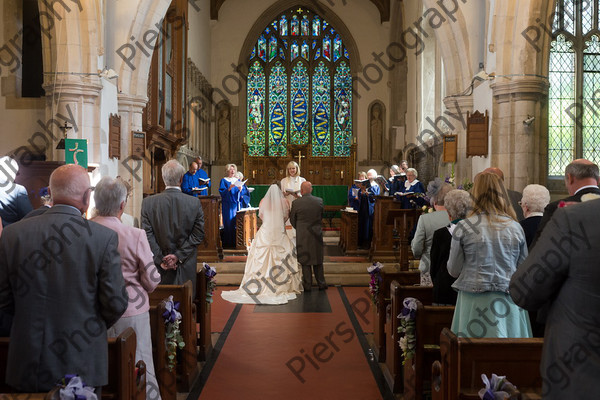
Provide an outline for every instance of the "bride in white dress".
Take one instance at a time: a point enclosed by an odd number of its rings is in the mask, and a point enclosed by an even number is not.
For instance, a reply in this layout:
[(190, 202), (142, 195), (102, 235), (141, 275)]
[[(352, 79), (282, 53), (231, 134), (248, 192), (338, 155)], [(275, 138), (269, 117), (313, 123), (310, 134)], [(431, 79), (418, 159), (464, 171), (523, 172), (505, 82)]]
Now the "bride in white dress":
[(261, 201), (259, 207), (259, 216), (263, 222), (252, 243), (249, 250), (244, 275), (239, 289), (232, 291), (225, 291), (221, 293), (222, 298), (233, 303), (254, 304), (284, 304), (293, 299), (302, 291), (302, 279), (301, 268), (297, 261), (295, 245), (285, 232), (285, 223), (289, 215), (289, 205), (278, 186), (271, 185), (265, 196)]

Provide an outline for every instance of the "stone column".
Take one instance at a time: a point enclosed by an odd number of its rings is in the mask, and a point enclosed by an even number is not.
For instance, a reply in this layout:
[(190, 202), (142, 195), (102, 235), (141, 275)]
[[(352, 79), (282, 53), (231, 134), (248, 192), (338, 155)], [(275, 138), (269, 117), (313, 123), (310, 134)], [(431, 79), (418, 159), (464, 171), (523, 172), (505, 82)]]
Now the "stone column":
[[(133, 190), (132, 195), (128, 202), (125, 212), (139, 219), (141, 211), (141, 204), (143, 197), (144, 160), (135, 160), (131, 158), (132, 150), (132, 131), (142, 131), (142, 112), (147, 103), (148, 99), (140, 97), (127, 95), (120, 93), (118, 96), (118, 107), (121, 118), (121, 155), (119, 167), (119, 175), (124, 179), (132, 183)], [(147, 165), (150, 165), (150, 160), (148, 160)]]
[[(543, 127), (547, 126), (547, 98), (549, 85), (546, 79), (536, 77), (505, 82), (496, 82), (490, 85), (493, 91), (492, 154), (491, 164), (504, 170), (506, 186), (514, 190), (521, 191), (527, 184), (543, 182), (547, 172), (547, 166), (542, 162), (545, 158), (547, 143)], [(530, 116), (536, 117), (534, 121), (529, 125), (523, 123)]]
[(65, 157), (64, 150), (57, 150), (56, 145), (64, 136), (64, 130), (60, 128), (66, 123), (71, 129), (66, 130), (67, 137), (73, 139), (88, 139), (88, 164), (101, 163), (103, 159), (101, 151), (100, 122), (99, 118), (100, 94), (102, 87), (97, 77), (89, 77), (83, 78), (77, 77), (73, 79), (59, 79), (43, 86), (46, 93), (46, 125), (45, 130), (52, 139), (52, 143), (47, 154), (51, 160), (64, 161)]

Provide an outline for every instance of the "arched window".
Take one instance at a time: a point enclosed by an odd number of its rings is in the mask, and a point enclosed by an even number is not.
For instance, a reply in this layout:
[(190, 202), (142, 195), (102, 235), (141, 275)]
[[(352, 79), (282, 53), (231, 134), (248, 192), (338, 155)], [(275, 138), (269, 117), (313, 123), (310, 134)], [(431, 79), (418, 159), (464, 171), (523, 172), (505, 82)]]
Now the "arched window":
[(293, 8), (282, 14), (268, 25), (260, 35), (249, 56), (249, 69), (247, 91), (247, 136), (248, 156), (253, 156), (287, 157), (289, 145), (308, 145), (312, 157), (350, 157), (352, 130), (352, 80), (349, 64), (349, 54), (338, 32), (325, 20), (317, 14), (306, 8)]
[(549, 60), (549, 78), (550, 82), (549, 95), (548, 176), (563, 176), (565, 166), (575, 158), (586, 158), (600, 165), (600, 36), (599, 23), (600, 17), (599, 0), (580, 1), (572, 0), (557, 0), (552, 32), (553, 36)]

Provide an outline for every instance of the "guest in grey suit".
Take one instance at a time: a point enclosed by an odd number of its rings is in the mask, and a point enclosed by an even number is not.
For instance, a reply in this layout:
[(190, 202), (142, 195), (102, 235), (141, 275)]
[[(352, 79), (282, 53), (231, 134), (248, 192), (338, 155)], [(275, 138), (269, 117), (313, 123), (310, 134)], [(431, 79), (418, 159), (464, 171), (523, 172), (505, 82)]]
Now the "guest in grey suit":
[(312, 281), (312, 276), (311, 265), (320, 291), (328, 288), (325, 280), (323, 266), (323, 243), (322, 226), (323, 200), (318, 197), (312, 196), (312, 185), (308, 180), (301, 184), (301, 197), (293, 201), (290, 213), (290, 221), (292, 225), (296, 230), (296, 245), (298, 262), (302, 265), (303, 279), (303, 286), (305, 292), (311, 291)]
[(540, 370), (543, 382), (543, 399), (581, 399), (594, 398), (600, 373), (599, 339), (600, 325), (600, 297), (597, 290), (600, 285), (600, 269), (597, 264), (600, 257), (600, 199), (558, 209), (543, 231), (537, 243), (513, 275), (510, 284), (510, 294), (516, 304), (528, 310), (536, 310), (546, 303), (551, 302), (545, 328), (544, 341)]
[(99, 387), (108, 384), (108, 359), (107, 328), (119, 319), (128, 306), (128, 298), (121, 269), (117, 234), (108, 228), (82, 218), (82, 214), (88, 209), (91, 190), (90, 181), (86, 170), (76, 165), (66, 165), (55, 169), (50, 178), (50, 190), (55, 205), (42, 215), (26, 219), (6, 227), (0, 241), (0, 311), (13, 315), (7, 366), (6, 382), (19, 391), (28, 392), (49, 391), (59, 379), (68, 374), (79, 374), (88, 385)]
[(164, 192), (145, 198), (142, 203), (141, 215), (143, 228), (146, 232), (154, 258), (154, 262), (161, 276), (161, 284), (175, 284), (179, 285), (191, 280), (195, 297), (196, 285), (197, 247), (204, 240), (204, 219), (202, 207), (198, 198), (184, 194), (180, 187), (185, 170), (183, 166), (176, 160), (169, 160), (162, 168), (162, 175), (166, 188)]

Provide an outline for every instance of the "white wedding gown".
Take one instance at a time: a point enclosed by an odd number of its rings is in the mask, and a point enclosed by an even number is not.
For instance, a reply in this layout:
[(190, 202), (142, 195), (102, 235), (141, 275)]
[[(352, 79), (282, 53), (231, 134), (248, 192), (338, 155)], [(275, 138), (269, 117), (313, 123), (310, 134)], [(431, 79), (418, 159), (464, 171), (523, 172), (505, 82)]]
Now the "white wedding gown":
[(271, 186), (260, 204), (259, 215), (263, 223), (252, 243), (249, 250), (244, 275), (239, 289), (231, 291), (225, 291), (221, 293), (222, 298), (230, 302), (246, 304), (284, 304), (293, 299), (302, 291), (302, 270), (297, 261), (295, 245), (285, 232), (284, 222), (289, 214), (289, 206), (276, 184)]

